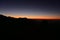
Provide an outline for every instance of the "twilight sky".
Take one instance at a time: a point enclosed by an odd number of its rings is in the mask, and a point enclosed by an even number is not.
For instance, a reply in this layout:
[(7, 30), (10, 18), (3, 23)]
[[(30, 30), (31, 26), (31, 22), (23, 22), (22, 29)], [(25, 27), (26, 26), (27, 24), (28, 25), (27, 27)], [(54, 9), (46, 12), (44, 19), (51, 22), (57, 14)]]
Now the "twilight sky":
[(48, 19), (60, 19), (60, 1), (58, 0), (0, 0), (0, 14), (2, 14), (8, 16), (17, 17), (15, 18), (22, 17), (33, 18), (37, 18), (37, 19), (41, 18)]

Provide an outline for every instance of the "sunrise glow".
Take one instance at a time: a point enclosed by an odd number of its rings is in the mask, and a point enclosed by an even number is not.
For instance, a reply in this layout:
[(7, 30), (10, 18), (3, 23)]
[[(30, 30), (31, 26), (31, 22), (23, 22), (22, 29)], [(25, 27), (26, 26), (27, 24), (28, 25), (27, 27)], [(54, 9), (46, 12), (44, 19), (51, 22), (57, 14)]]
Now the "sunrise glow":
[[(18, 16), (10, 15), (11, 16), (9, 17), (20, 18), (24, 18), (35, 19), (60, 19), (60, 17), (56, 16)], [(10, 16), (8, 15), (6, 15), (6, 16)]]

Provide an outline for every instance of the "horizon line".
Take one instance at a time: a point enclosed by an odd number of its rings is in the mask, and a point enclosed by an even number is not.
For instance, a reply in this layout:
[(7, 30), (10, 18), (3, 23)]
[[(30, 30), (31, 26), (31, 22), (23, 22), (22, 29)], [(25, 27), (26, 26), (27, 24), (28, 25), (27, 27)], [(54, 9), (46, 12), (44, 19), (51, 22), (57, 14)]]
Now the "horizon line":
[[(3, 15), (3, 16), (15, 18), (25, 18), (29, 19), (33, 19), (37, 20), (35, 19), (40, 20), (40, 19), (43, 20), (60, 20), (60, 18), (56, 18), (50, 17), (51, 18), (44, 16), (46, 17), (41, 16), (38, 18), (39, 17), (34, 18), (36, 17), (33, 18), (32, 16), (23, 17), (23, 16), (20, 17), (19, 15), (18, 17), (10, 16)], [(1, 13), (0, 15), (2, 15)]]

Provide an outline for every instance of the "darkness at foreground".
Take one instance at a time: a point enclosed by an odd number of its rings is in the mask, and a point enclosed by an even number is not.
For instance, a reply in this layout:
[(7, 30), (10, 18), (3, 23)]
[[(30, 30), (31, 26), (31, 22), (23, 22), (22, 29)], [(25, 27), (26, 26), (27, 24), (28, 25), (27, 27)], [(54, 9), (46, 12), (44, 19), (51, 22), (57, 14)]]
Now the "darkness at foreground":
[(51, 39), (56, 39), (56, 35), (57, 29), (60, 29), (60, 20), (36, 20), (24, 18), (16, 18), (8, 17), (1, 15), (0, 16), (0, 31), (1, 35), (0, 33), (1, 37), (12, 38), (18, 38), (26, 40), (25, 39), (31, 40), (34, 39), (38, 40), (36, 39), (48, 39), (46, 38)]

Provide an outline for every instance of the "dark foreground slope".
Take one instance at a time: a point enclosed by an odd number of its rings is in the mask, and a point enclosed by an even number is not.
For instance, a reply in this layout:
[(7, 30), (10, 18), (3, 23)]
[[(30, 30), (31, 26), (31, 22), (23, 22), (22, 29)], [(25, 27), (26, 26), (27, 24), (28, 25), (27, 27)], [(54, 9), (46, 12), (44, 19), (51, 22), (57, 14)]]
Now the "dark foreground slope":
[(1, 37), (12, 38), (23, 38), (24, 40), (27, 39), (28, 39), (28, 40), (33, 38), (34, 39), (45, 39), (43, 38), (48, 39), (46, 38), (52, 39), (56, 39), (56, 29), (59, 29), (60, 27), (60, 19), (59, 21), (57, 20), (53, 21), (55, 20), (51, 21), (53, 20), (35, 20), (24, 18), (17, 18), (19, 19), (15, 18), (8, 17), (1, 15), (0, 16), (0, 29)]

